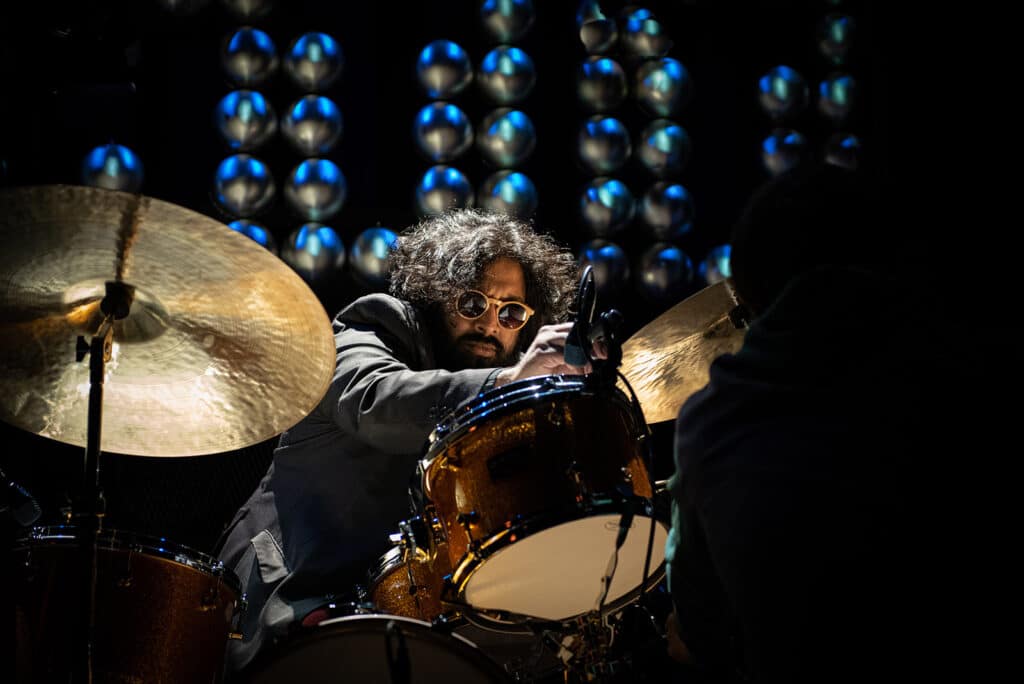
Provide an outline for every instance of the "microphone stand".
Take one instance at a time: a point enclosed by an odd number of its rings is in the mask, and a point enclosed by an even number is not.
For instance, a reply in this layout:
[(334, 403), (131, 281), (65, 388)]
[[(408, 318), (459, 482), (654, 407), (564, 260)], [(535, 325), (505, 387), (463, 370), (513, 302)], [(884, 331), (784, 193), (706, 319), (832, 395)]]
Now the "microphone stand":
[(106, 364), (112, 357), (114, 322), (127, 317), (134, 298), (135, 288), (120, 281), (107, 281), (106, 294), (99, 307), (104, 316), (97, 333), (88, 344), (82, 336), (77, 338), (76, 361), (81, 362), (88, 354), (90, 386), (88, 410), (87, 437), (83, 475), (84, 481), (82, 500), (85, 512), (80, 515), (86, 519), (82, 529), (81, 551), (89, 569), (86, 577), (84, 623), (81, 623), (80, 651), (76, 660), (78, 676), (71, 680), (91, 683), (93, 679), (93, 648), (95, 636), (98, 538), (106, 511), (106, 504), (100, 484), (100, 466), (103, 392)]

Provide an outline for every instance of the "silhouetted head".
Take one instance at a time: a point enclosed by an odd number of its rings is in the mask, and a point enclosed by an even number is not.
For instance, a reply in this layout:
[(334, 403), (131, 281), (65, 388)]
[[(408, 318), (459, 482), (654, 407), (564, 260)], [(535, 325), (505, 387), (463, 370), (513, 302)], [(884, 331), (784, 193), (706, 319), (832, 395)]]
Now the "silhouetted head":
[(756, 315), (767, 309), (792, 279), (814, 268), (831, 265), (876, 268), (898, 267), (907, 260), (908, 233), (900, 234), (901, 227), (888, 212), (881, 185), (868, 175), (826, 164), (799, 167), (769, 180), (751, 196), (731, 234), (731, 271), (736, 293)]

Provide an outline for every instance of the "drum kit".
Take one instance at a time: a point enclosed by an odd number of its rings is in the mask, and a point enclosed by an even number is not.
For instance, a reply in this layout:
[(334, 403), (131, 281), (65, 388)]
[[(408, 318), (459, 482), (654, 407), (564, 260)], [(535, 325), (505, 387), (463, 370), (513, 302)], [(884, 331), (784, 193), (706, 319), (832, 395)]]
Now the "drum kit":
[[(225, 649), (247, 607), (237, 578), (215, 558), (171, 541), (106, 527), (100, 463), (102, 452), (151, 457), (195, 456), (239, 449), (273, 437), (307, 416), (325, 393), (335, 368), (331, 325), (319, 300), (290, 268), (253, 241), (208, 217), (154, 198), (89, 187), (55, 185), (0, 189), (0, 277), (5, 286), (0, 293), (0, 420), (32, 433), (85, 448), (82, 492), (63, 524), (32, 528), (13, 542), (17, 681), (221, 681)], [(410, 518), (398, 522), (385, 551), (349, 602), (333, 602), (309, 615), (293, 638), (260, 656), (246, 677), (253, 682), (336, 680), (340, 671), (354, 681), (418, 682), (453, 676), (456, 681), (496, 682), (529, 679), (535, 670), (512, 667), (468, 634), (508, 635), (542, 642), (559, 680), (597, 681), (622, 672), (630, 656), (613, 647), (630, 612), (662, 582), (668, 521), (657, 505), (662, 486), (653, 479), (649, 424), (674, 418), (683, 401), (705, 383), (712, 359), (741, 345), (744, 328), (732, 290), (724, 280), (681, 302), (621, 344), (615, 338), (608, 374), (535, 377), (484, 392), (438, 422), (412, 475)]]

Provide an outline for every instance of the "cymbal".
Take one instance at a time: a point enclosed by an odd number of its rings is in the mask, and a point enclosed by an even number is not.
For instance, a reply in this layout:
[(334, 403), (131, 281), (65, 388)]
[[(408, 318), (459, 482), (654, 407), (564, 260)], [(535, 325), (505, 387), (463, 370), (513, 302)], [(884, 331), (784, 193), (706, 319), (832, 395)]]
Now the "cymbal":
[(675, 419), (680, 408), (687, 398), (707, 384), (712, 360), (725, 353), (733, 353), (740, 348), (746, 329), (733, 324), (729, 314), (737, 305), (731, 286), (724, 280), (701, 290), (671, 308), (643, 327), (623, 344), (620, 370), (635, 391), (647, 424)]
[(105, 368), (100, 449), (114, 453), (147, 456), (192, 456), (233, 450), (261, 442), (295, 425), (321, 400), (333, 375), (335, 355), (331, 325), (323, 306), (302, 279), (281, 260), (249, 238), (208, 217), (164, 201), (134, 194), (83, 186), (53, 185), (0, 189), (0, 419), (31, 432), (73, 445), (87, 445), (90, 360), (75, 361), (78, 336), (91, 343), (104, 317), (99, 307), (109, 281), (120, 281), (136, 288), (129, 315), (113, 324), (113, 353)]

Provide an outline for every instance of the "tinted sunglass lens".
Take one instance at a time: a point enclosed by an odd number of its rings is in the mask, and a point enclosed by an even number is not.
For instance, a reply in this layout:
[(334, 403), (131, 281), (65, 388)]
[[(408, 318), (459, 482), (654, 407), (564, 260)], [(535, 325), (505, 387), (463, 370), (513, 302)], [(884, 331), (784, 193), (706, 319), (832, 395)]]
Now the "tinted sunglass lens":
[(510, 303), (504, 305), (499, 312), (499, 320), (504, 327), (516, 329), (522, 326), (526, 321), (528, 316), (525, 307), (514, 303)]
[(457, 303), (458, 310), (461, 315), (470, 318), (476, 318), (482, 315), (486, 311), (488, 304), (487, 300), (478, 293), (472, 292), (466, 292), (459, 296)]

